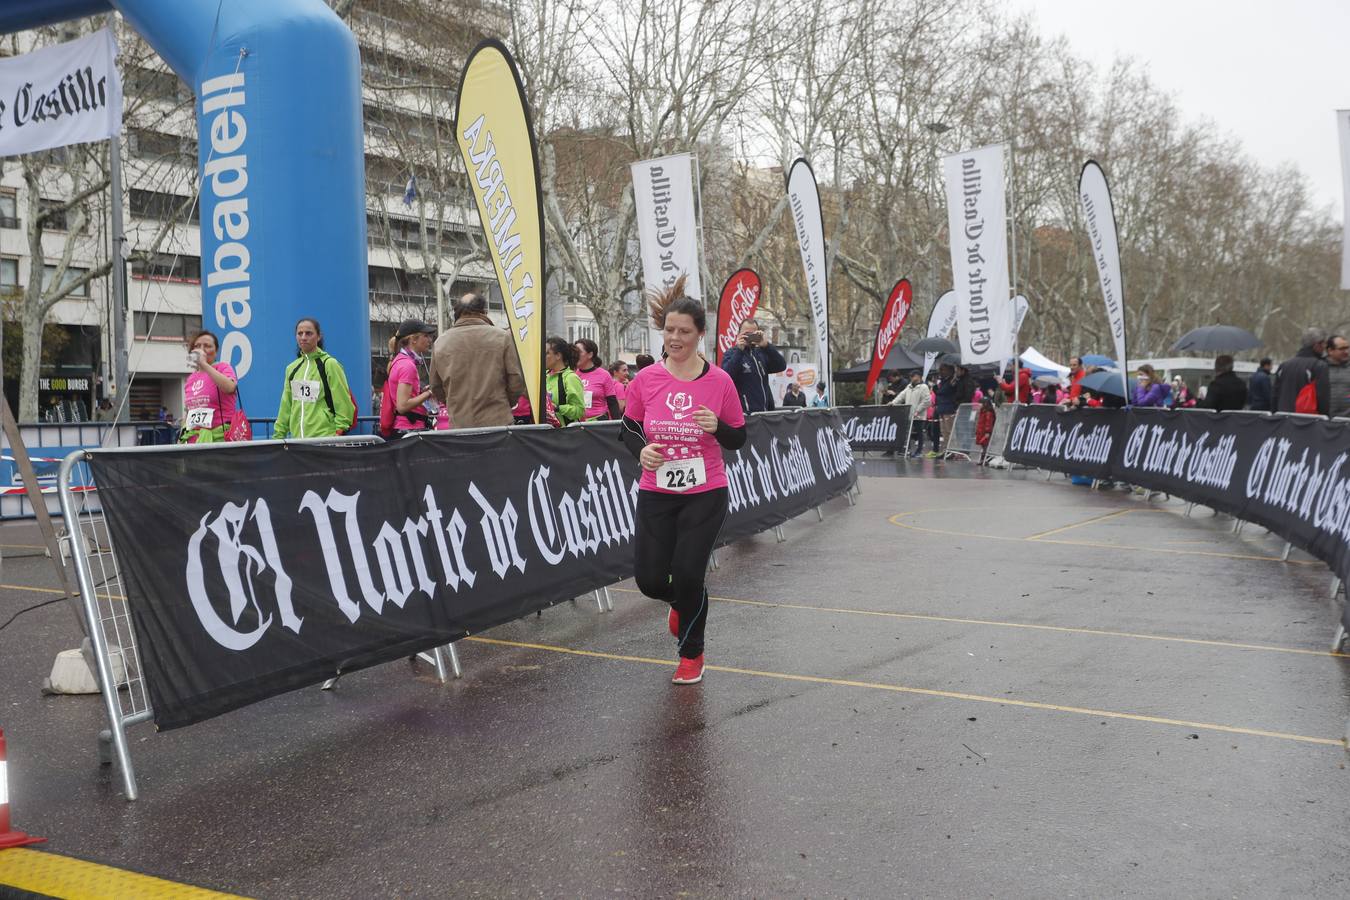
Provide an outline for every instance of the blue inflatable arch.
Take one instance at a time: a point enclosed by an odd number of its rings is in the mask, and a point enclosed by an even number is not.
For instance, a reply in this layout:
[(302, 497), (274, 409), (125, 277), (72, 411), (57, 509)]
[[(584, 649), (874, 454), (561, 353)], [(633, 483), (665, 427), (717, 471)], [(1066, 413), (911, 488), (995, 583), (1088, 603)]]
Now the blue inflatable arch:
[(370, 355), (363, 141), (359, 53), (354, 35), (322, 0), (0, 0), (0, 33), (118, 10), (195, 92), (200, 154), (203, 324), (221, 336), (221, 358), (237, 368), (246, 408), (256, 416), (272, 416), (281, 393), (283, 366), (295, 357), (294, 324), (307, 315), (322, 323), (326, 349), (344, 365), (360, 410), (369, 408)]

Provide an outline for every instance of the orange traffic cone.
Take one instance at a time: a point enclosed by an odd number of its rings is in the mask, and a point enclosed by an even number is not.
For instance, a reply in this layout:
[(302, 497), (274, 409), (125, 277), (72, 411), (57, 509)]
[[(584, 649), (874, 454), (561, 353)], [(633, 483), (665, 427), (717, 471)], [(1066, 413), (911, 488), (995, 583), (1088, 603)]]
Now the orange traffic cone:
[(32, 837), (23, 832), (11, 830), (11, 825), (7, 781), (7, 761), (6, 746), (3, 730), (0, 730), (0, 850), (15, 847), (44, 842), (46, 838)]

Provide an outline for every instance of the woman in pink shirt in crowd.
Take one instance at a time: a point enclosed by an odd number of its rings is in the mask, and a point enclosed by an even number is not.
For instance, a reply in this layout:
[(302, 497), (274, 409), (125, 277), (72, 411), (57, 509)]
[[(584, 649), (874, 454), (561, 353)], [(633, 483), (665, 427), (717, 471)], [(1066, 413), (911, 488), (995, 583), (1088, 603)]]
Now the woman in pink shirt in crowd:
[(626, 394), (627, 386), (631, 379), (629, 371), (629, 363), (620, 360), (612, 363), (608, 366), (608, 370), (614, 382), (620, 413), (624, 410), (626, 403)]
[(746, 441), (745, 418), (734, 382), (721, 368), (711, 365), (697, 352), (707, 327), (703, 304), (684, 295), (684, 277), (653, 301), (653, 322), (663, 331), (667, 358), (642, 370), (628, 386), (621, 438), (643, 467), (636, 508), (635, 579), (642, 593), (671, 605), (667, 625), (678, 643), (679, 662), (672, 681), (676, 684), (695, 684), (703, 679), (708, 594), (704, 582), (709, 560), (728, 510), (728, 492), (721, 451), (739, 449)]
[(381, 400), (382, 410), (386, 405), (394, 412), (392, 427), (394, 436), (401, 437), (409, 432), (431, 429), (436, 415), (430, 407), (434, 402), (430, 388), (423, 389), (422, 385), (429, 384), (429, 377), (423, 378), (423, 357), (431, 347), (434, 328), (417, 319), (409, 319), (404, 321), (389, 342), (391, 358)]
[(235, 372), (229, 364), (224, 362), (217, 363), (218, 341), (214, 333), (203, 330), (192, 336), (189, 342), (189, 364), (195, 368), (185, 381), (183, 425), (179, 440), (183, 443), (211, 443), (222, 442), (233, 420), (237, 403), (237, 386)]
[(621, 414), (614, 380), (608, 370), (604, 368), (598, 352), (598, 346), (593, 340), (582, 338), (573, 343), (578, 356), (575, 372), (583, 384), (583, 404), (585, 408), (585, 420), (602, 419), (619, 419)]

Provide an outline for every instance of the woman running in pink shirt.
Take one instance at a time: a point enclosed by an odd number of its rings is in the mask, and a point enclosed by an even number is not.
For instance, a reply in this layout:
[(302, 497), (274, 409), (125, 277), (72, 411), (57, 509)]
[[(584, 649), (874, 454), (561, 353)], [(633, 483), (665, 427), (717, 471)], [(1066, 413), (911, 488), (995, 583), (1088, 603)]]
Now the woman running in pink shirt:
[(704, 581), (709, 559), (728, 510), (728, 492), (721, 451), (739, 449), (746, 441), (745, 420), (735, 384), (725, 372), (703, 359), (698, 350), (707, 326), (703, 304), (685, 296), (683, 278), (652, 302), (654, 323), (663, 331), (667, 358), (640, 371), (629, 384), (621, 438), (641, 463), (635, 544), (635, 580), (642, 593), (670, 604), (669, 627), (678, 644), (679, 663), (672, 681), (676, 684), (694, 684), (703, 680), (704, 642), (708, 597)]

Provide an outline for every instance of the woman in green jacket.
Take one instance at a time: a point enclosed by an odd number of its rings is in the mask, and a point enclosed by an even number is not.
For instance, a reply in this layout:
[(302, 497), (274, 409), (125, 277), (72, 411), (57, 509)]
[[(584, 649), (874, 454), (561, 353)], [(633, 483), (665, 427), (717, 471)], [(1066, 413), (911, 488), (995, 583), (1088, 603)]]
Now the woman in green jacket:
[(339, 362), (323, 350), (321, 327), (315, 318), (302, 318), (296, 324), (297, 359), (286, 367), (282, 395), (273, 432), (273, 438), (298, 438), (329, 437), (348, 432), (356, 418), (356, 410), (345, 373)]
[(557, 336), (546, 338), (545, 363), (548, 372), (546, 388), (554, 403), (560, 422), (564, 426), (585, 419), (584, 387), (580, 378), (574, 371), (576, 349), (562, 338)]

